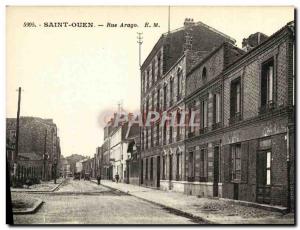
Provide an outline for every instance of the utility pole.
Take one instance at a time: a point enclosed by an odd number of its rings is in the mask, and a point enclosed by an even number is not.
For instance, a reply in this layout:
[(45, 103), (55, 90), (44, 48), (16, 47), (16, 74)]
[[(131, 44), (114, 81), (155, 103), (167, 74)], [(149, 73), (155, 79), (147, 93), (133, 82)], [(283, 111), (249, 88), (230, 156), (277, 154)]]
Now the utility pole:
[(137, 39), (138, 39), (137, 43), (139, 44), (139, 66), (141, 69), (141, 47), (143, 42), (142, 39), (143, 39), (142, 34), (144, 33), (140, 32), (137, 32), (138, 36)]
[(17, 161), (19, 150), (19, 123), (20, 112), (21, 96), (21, 87), (19, 87), (18, 90), (18, 104), (17, 113), (16, 128), (16, 142), (15, 151), (16, 159)]
[[(140, 34), (138, 31), (138, 38), (137, 36), (138, 40), (137, 42), (139, 45), (139, 66), (141, 72), (141, 47), (143, 42), (142, 39), (143, 39), (141, 31)], [(142, 73), (139, 74), (141, 74), (141, 84), (140, 88), (141, 92), (140, 90), (140, 95), (142, 95), (143, 89), (142, 90), (143, 86), (143, 83), (144, 79), (142, 79), (143, 77), (142, 78)], [(140, 126), (139, 130), (140, 128), (140, 133), (142, 133), (142, 129)], [(142, 161), (139, 166), (139, 169), (141, 168), (141, 165)], [(140, 174), (140, 170), (139, 170), (139, 174)], [(139, 179), (139, 183), (140, 185), (140, 181)]]
[(168, 7), (168, 35), (170, 32), (170, 4)]

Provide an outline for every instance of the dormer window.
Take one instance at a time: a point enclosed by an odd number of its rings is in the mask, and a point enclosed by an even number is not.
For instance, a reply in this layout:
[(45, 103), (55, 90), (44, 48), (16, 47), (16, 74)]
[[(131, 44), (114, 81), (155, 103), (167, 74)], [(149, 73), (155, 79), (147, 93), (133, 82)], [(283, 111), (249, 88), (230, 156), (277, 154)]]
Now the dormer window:
[(202, 71), (202, 80), (205, 81), (206, 81), (207, 77), (207, 71), (205, 66)]

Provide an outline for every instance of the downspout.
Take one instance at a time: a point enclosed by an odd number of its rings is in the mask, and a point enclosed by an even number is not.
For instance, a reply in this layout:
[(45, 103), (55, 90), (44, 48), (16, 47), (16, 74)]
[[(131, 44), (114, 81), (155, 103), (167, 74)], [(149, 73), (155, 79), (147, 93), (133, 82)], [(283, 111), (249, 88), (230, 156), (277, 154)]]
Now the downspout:
[(290, 199), (290, 133), (288, 125), (287, 128), (287, 155), (286, 159), (287, 163), (287, 207), (289, 213), (291, 208)]

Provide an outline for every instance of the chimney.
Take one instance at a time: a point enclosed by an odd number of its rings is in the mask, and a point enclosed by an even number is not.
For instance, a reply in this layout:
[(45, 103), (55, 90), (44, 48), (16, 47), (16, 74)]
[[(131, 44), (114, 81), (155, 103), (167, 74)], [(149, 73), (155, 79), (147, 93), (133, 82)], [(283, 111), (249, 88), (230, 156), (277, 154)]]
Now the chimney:
[(193, 27), (195, 24), (193, 19), (191, 18), (186, 18), (184, 22), (184, 32), (185, 40), (184, 47), (184, 51), (192, 50), (192, 35)]
[(244, 38), (242, 42), (242, 49), (247, 52), (259, 45), (263, 42), (268, 39), (268, 36), (260, 32), (256, 32), (258, 33), (252, 34), (247, 38)]

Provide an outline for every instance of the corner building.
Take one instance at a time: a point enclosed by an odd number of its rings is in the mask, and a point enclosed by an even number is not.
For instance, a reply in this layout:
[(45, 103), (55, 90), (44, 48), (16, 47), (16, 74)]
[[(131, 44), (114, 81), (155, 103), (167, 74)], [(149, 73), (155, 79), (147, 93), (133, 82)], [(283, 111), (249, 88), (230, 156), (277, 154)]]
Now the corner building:
[[(150, 111), (156, 111), (160, 113), (178, 111), (185, 111), (185, 102), (184, 104), (185, 92), (186, 74), (192, 67), (196, 63), (221, 44), (227, 42), (234, 45), (235, 40), (224, 34), (200, 22), (194, 23), (192, 19), (186, 19), (183, 27), (162, 35), (146, 59), (141, 67), (141, 112), (145, 118)], [(141, 153), (140, 184), (144, 186), (153, 187), (158, 187), (165, 190), (171, 189), (177, 191), (184, 192), (184, 182), (187, 178), (185, 164), (186, 154), (184, 141), (185, 137), (185, 127), (172, 127), (166, 124), (162, 124), (160, 119), (149, 127), (145, 127), (141, 128)]]
[[(200, 127), (195, 129), (189, 128), (186, 132), (186, 156), (185, 161), (187, 180), (184, 193), (208, 197), (219, 197), (289, 207), (294, 208), (294, 125), (294, 91), (294, 23), (291, 22), (268, 38), (260, 39), (260, 33), (253, 34), (250, 39), (245, 39), (243, 44), (247, 49), (246, 53), (229, 44), (225, 44), (210, 54), (190, 71), (187, 76), (185, 105), (188, 111), (199, 110)], [(256, 38), (256, 47), (245, 43)]]

